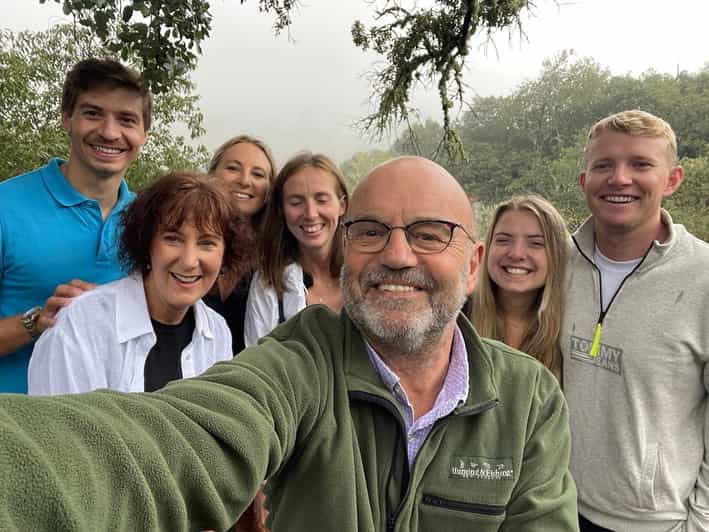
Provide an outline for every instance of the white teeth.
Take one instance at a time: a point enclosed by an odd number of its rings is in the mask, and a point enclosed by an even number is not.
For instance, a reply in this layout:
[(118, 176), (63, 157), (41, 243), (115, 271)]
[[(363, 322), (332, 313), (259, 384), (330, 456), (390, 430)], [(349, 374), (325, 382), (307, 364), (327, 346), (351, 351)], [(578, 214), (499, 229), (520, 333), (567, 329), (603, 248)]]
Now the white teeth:
[(247, 194), (241, 193), (235, 193), (236, 198), (241, 199), (251, 199), (251, 196)]
[(121, 153), (122, 150), (118, 148), (113, 148), (102, 146), (93, 145), (92, 147), (94, 150), (102, 153), (115, 155)]
[(529, 273), (528, 269), (513, 267), (505, 267), (504, 269), (507, 273), (517, 275), (524, 275)]
[(378, 286), (379, 290), (385, 291), (400, 292), (412, 292), (416, 290), (416, 288), (412, 286), (405, 285), (387, 284), (382, 284)]
[(324, 224), (317, 224), (309, 226), (303, 225), (302, 228), (305, 233), (311, 234), (316, 232), (320, 230), (324, 227)]
[(198, 281), (198, 280), (202, 277), (198, 275), (190, 276), (181, 275), (176, 273), (172, 273), (172, 274), (178, 281), (186, 283), (190, 283)]
[(604, 199), (609, 202), (614, 203), (628, 203), (634, 201), (634, 198), (630, 196), (620, 195), (614, 195), (610, 196), (605, 196)]

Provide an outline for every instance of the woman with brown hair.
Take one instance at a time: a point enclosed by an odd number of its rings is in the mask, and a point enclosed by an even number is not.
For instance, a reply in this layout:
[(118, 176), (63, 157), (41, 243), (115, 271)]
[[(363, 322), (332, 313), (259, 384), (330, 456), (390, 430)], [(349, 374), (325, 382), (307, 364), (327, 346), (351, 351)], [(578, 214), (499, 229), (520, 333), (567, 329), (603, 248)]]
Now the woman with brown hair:
[(563, 218), (549, 202), (537, 195), (514, 197), (496, 206), (486, 240), (484, 261), (481, 266), (480, 279), (472, 297), (471, 321), (481, 336), (497, 339), (538, 359), (561, 380), (561, 354), (558, 342), (562, 315), (562, 291), (569, 237)]
[(45, 331), (35, 346), (29, 369), (29, 394), (47, 395), (83, 392), (101, 388), (130, 392), (154, 391), (172, 380), (198, 375), (216, 362), (231, 358), (231, 337), (224, 319), (200, 301), (221, 273), (229, 274), (242, 268), (243, 250), (232, 222), (234, 215), (231, 202), (223, 192), (205, 176), (177, 171), (149, 184), (121, 214), (121, 234), (119, 256), (129, 276), (86, 292), (75, 299), (58, 314), (56, 325)]
[(344, 178), (337, 166), (325, 155), (304, 152), (290, 159), (280, 171), (272, 188), (270, 201), (267, 207), (262, 238), (262, 257), (260, 271), (254, 276), (249, 293), (245, 326), (246, 346), (254, 345), (258, 339), (268, 333), (277, 325), (309, 304), (324, 304), (339, 313), (342, 303), (339, 275), (342, 264), (342, 231), (340, 220), (347, 208), (348, 194)]
[[(271, 151), (267, 144), (258, 138), (248, 135), (238, 135), (226, 141), (215, 152), (209, 165), (208, 171), (223, 184), (232, 199), (237, 216), (234, 222), (245, 227), (247, 237), (243, 242), (244, 247), (251, 250), (258, 249), (264, 216), (276, 170), (276, 164)], [(252, 276), (258, 262), (258, 252), (252, 252), (244, 269), (231, 275), (220, 276), (214, 287), (204, 298), (205, 303), (224, 317), (232, 333), (232, 350), (235, 356), (245, 347), (244, 338), (244, 327), (247, 299)]]

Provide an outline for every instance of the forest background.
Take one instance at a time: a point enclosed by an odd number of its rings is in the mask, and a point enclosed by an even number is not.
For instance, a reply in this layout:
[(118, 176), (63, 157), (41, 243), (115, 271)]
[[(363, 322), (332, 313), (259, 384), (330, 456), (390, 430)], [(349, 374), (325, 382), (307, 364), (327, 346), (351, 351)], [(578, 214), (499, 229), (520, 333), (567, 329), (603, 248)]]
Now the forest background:
[[(417, 121), (415, 114), (387, 149), (364, 150), (340, 163), (352, 186), (377, 163), (401, 154), (418, 154), (433, 158), (457, 176), (475, 202), (483, 223), (493, 204), (514, 194), (534, 192), (544, 195), (561, 210), (572, 230), (587, 214), (578, 183), (581, 153), (589, 126), (599, 118), (622, 109), (641, 108), (666, 118), (678, 134), (680, 159), (687, 173), (684, 185), (665, 204), (676, 220), (704, 239), (709, 241), (709, 182), (709, 65), (694, 72), (679, 71), (672, 75), (649, 70), (641, 74), (615, 75), (592, 58), (578, 56), (564, 49), (545, 61), (538, 75), (518, 85), (515, 90), (500, 96), (474, 96), (465, 100), (465, 108), (450, 124), (463, 142), (464, 156), (453, 156), (442, 147), (442, 126), (432, 119)], [(0, 39), (0, 180), (42, 165), (52, 156), (67, 156), (66, 136), (59, 126), (58, 109), (63, 75), (78, 58), (93, 54), (104, 55), (101, 43), (89, 33), (71, 26), (54, 26), (49, 31), (15, 33), (2, 29)], [(187, 72), (157, 97), (155, 125), (139, 162), (130, 169), (129, 182), (136, 189), (170, 168), (203, 168), (210, 152), (198, 141), (204, 130), (198, 96)]]

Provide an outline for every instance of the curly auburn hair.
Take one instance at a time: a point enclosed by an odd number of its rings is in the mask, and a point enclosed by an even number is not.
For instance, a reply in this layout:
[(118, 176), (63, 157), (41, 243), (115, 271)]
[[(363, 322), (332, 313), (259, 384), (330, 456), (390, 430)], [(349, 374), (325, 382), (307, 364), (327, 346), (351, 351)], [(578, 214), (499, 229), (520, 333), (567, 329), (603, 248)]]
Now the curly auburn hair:
[(144, 275), (150, 270), (150, 248), (154, 238), (162, 231), (178, 229), (186, 222), (192, 223), (200, 231), (212, 231), (224, 239), (224, 252), (222, 262), (222, 273), (230, 275), (239, 275), (249, 268), (248, 247), (244, 243), (249, 240), (244, 225), (238, 221), (232, 203), (223, 190), (208, 176), (192, 172), (173, 172), (157, 179), (138, 193), (137, 198), (121, 212), (120, 227), (122, 231), (119, 246), (119, 259), (129, 273), (139, 272)]

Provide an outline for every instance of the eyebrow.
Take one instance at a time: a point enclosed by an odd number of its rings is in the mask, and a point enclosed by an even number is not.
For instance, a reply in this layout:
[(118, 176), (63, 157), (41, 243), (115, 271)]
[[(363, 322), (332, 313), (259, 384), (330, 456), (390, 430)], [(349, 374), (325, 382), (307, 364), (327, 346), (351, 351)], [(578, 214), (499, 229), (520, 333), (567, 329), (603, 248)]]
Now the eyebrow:
[(79, 105), (79, 109), (93, 109), (103, 111), (104, 109), (100, 106), (95, 104), (83, 102)]
[[(244, 166), (244, 163), (237, 159), (226, 159), (224, 164), (235, 163), (236, 163), (240, 165), (240, 166)], [(257, 169), (263, 171), (264, 173), (268, 173), (265, 167), (263, 167), (257, 164), (252, 166), (252, 169), (256, 170)]]
[[(510, 233), (502, 231), (494, 231), (492, 236), (506, 236), (510, 237), (515, 236), (511, 233)], [(524, 237), (529, 238), (544, 238), (544, 235), (540, 233), (530, 233), (528, 234), (523, 234)]]
[[(106, 109), (103, 107), (94, 103), (88, 102), (81, 102), (78, 107), (79, 110), (94, 110), (102, 112), (106, 112)], [(138, 119), (141, 115), (131, 110), (121, 109), (114, 112), (122, 116), (127, 116)]]

